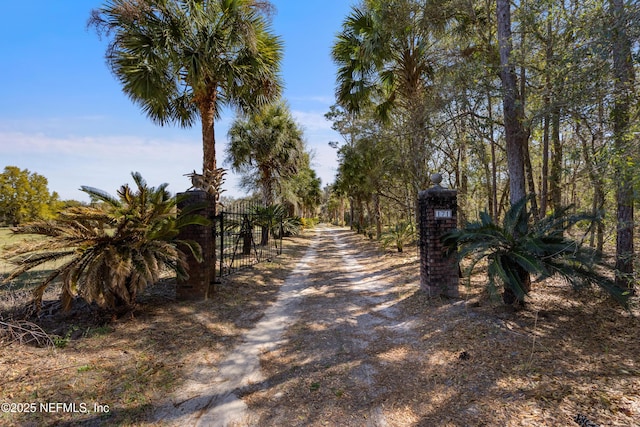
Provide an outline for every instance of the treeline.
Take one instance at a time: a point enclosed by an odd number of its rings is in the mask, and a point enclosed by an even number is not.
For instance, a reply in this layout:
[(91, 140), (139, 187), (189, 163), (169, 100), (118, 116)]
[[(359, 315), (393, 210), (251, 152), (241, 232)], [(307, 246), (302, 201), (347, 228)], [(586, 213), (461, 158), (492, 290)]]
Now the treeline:
[[(570, 204), (601, 219), (590, 228), (589, 242), (600, 250), (622, 227), (633, 228), (633, 205), (637, 203), (640, 180), (636, 171), (640, 154), (638, 110), (635, 87), (640, 37), (640, 5), (636, 2), (591, 0), (574, 1), (509, 2), (484, 0), (364, 0), (346, 17), (331, 52), (337, 66), (337, 103), (327, 115), (344, 141), (333, 143), (339, 154), (339, 172), (329, 200), (329, 217), (350, 219), (356, 228), (377, 230), (378, 237), (383, 225), (413, 220), (418, 192), (431, 186), (429, 175), (440, 171), (445, 177), (444, 185), (458, 190), (461, 225), (485, 211), (498, 220), (510, 206), (510, 181), (522, 179), (525, 194), (532, 194), (530, 208), (538, 219)], [(509, 137), (521, 150), (522, 176), (508, 163)], [(505, 132), (505, 124), (513, 123), (511, 135)], [(496, 3), (504, 3), (501, 15), (496, 9)], [(503, 38), (499, 40), (499, 22)]]
[(31, 172), (27, 169), (21, 169), (15, 166), (6, 166), (0, 176), (0, 225), (16, 226), (22, 223), (37, 220), (44, 220), (53, 218), (61, 208), (70, 203), (61, 201), (57, 193), (49, 191), (47, 178), (35, 172)]

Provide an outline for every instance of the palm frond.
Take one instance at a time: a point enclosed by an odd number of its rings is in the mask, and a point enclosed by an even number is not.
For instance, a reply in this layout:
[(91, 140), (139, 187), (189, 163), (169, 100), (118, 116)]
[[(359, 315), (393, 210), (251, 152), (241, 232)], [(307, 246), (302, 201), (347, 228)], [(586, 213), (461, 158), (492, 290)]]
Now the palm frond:
[(88, 186), (81, 186), (80, 190), (88, 194), (92, 201), (96, 201), (103, 202), (114, 207), (119, 207), (120, 203), (118, 199), (115, 198), (105, 191)]
[(442, 241), (450, 254), (457, 253), (459, 259), (471, 258), (470, 266), (465, 270), (468, 277), (473, 273), (477, 264), (485, 258), (488, 262), (489, 288), (499, 284), (514, 294), (519, 301), (523, 301), (529, 289), (523, 282), (523, 274), (541, 280), (554, 276), (561, 276), (576, 290), (589, 286), (599, 286), (607, 292), (617, 301), (626, 306), (629, 296), (623, 290), (615, 288), (614, 283), (607, 275), (600, 272), (605, 266), (600, 263), (599, 255), (595, 250), (586, 247), (579, 241), (575, 241), (567, 237), (570, 228), (582, 221), (592, 221), (593, 217), (586, 214), (578, 214), (570, 215), (571, 207), (559, 209), (553, 214), (538, 221), (531, 221), (531, 214), (526, 211), (526, 199), (513, 206), (506, 214), (502, 226), (496, 225), (488, 214), (482, 213), (479, 221), (468, 224), (462, 229), (451, 231), (444, 236)]
[(43, 265), (53, 265), (60, 260), (63, 265), (53, 268), (52, 272), (34, 291), (34, 301), (39, 304), (46, 288), (55, 280), (60, 280), (62, 285), (62, 298), (65, 308), (76, 296), (111, 307), (118, 302), (130, 305), (145, 287), (158, 281), (162, 270), (171, 269), (180, 277), (187, 276), (185, 255), (180, 248), (187, 248), (198, 260), (202, 260), (201, 248), (196, 242), (175, 240), (180, 228), (189, 225), (210, 225), (208, 220), (191, 212), (176, 218), (176, 199), (170, 196), (164, 184), (156, 188), (149, 186), (139, 173), (132, 173), (136, 189), (125, 185), (120, 188), (116, 199), (103, 191), (87, 187), (88, 191), (105, 204), (101, 207), (71, 208), (61, 214), (57, 220), (28, 224), (15, 230), (16, 233), (40, 234), (47, 238), (37, 241), (24, 241), (5, 251), (4, 258), (16, 266), (9, 276), (9, 280)]

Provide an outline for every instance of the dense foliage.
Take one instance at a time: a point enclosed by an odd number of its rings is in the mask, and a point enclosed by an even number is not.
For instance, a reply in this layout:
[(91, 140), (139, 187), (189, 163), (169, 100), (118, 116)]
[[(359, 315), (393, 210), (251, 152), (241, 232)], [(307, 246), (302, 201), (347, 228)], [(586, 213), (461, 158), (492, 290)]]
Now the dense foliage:
[(462, 225), (485, 210), (496, 224), (514, 204), (527, 194), (533, 218), (540, 219), (569, 205), (603, 219), (590, 228), (587, 243), (599, 250), (615, 248), (618, 287), (631, 288), (638, 281), (634, 269), (634, 209), (640, 193), (640, 181), (636, 171), (640, 156), (638, 109), (636, 90), (640, 37), (640, 4), (621, 0), (603, 1), (517, 2), (478, 0), (363, 0), (352, 8), (334, 42), (332, 54), (337, 66), (337, 103), (327, 115), (344, 140), (333, 144), (338, 150), (340, 164), (328, 216), (334, 218), (342, 211), (355, 229), (365, 231), (376, 226), (379, 238), (385, 225), (415, 220), (417, 193), (431, 185), (427, 180), (430, 172), (441, 172), (445, 178), (444, 185), (458, 190), (458, 217)]
[(50, 219), (54, 217), (57, 211), (62, 204), (56, 192), (51, 193), (48, 188), (48, 181), (44, 176), (13, 166), (6, 166), (0, 176), (0, 223), (16, 226), (22, 223), (42, 219)]
[(300, 233), (302, 227), (301, 218), (288, 215), (287, 210), (283, 205), (278, 204), (261, 207), (259, 205), (255, 210), (255, 224), (262, 227), (262, 236), (260, 244), (267, 245), (270, 236), (277, 238), (285, 236), (296, 235)]
[(598, 269), (599, 256), (598, 252), (567, 236), (569, 232), (577, 223), (591, 219), (585, 215), (568, 215), (569, 208), (564, 208), (541, 220), (532, 221), (532, 212), (527, 210), (525, 198), (508, 210), (501, 225), (496, 224), (488, 213), (482, 213), (479, 221), (469, 223), (464, 228), (450, 232), (444, 237), (443, 242), (451, 253), (459, 249), (458, 255), (460, 259), (471, 258), (466, 274), (470, 277), (478, 263), (486, 260), (488, 264), (489, 290), (493, 295), (500, 286), (504, 288), (503, 300), (507, 303), (524, 303), (526, 294), (530, 291), (529, 277), (533, 276), (535, 280), (542, 280), (554, 276), (560, 276), (577, 290), (589, 286), (600, 286), (619, 302), (625, 305), (629, 297), (628, 293), (616, 286), (613, 278), (600, 273)]
[(35, 240), (29, 239), (6, 249), (3, 257), (17, 267), (5, 280), (7, 281), (41, 266), (51, 267), (51, 272), (34, 291), (35, 302), (39, 305), (45, 288), (58, 279), (62, 284), (62, 298), (64, 306), (68, 308), (74, 297), (79, 296), (89, 302), (95, 302), (109, 308), (118, 309), (130, 307), (135, 301), (137, 294), (147, 286), (156, 283), (165, 270), (173, 271), (181, 278), (188, 277), (184, 248), (202, 260), (199, 246), (196, 242), (176, 240), (180, 227), (191, 224), (207, 225), (209, 220), (183, 212), (178, 218), (176, 211), (177, 200), (169, 194), (164, 183), (157, 188), (148, 186), (140, 174), (134, 172), (135, 189), (130, 188), (128, 184), (121, 187), (116, 198), (101, 190), (88, 187), (81, 187), (95, 202), (90, 206), (71, 207), (62, 212), (56, 220), (32, 222), (14, 229), (14, 233), (41, 236), (45, 238)]
[(242, 187), (251, 190), (258, 190), (264, 205), (270, 206), (276, 203), (285, 203), (301, 214), (307, 211), (313, 211), (320, 204), (320, 180), (310, 165), (310, 155), (305, 146), (301, 129), (294, 119), (288, 107), (283, 100), (264, 107), (258, 111), (238, 118), (234, 121), (228, 133), (229, 139), (226, 161), (233, 170), (242, 173)]
[(122, 85), (124, 91), (154, 121), (160, 124), (175, 123), (190, 127), (199, 118), (202, 126), (204, 158), (203, 170), (217, 170), (215, 147), (214, 121), (218, 118), (222, 106), (233, 106), (248, 111), (271, 102), (279, 96), (280, 90), (279, 70), (282, 48), (281, 40), (271, 32), (268, 19), (270, 3), (256, 0), (119, 0), (107, 3), (101, 8), (93, 11), (90, 22), (100, 33), (111, 37), (106, 55), (108, 65)]

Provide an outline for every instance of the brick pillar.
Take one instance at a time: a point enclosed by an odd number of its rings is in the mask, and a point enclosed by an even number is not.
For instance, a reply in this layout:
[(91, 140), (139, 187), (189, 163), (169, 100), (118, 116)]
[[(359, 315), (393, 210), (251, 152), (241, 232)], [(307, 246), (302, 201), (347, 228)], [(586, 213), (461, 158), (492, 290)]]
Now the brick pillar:
[[(201, 246), (204, 260), (199, 264), (187, 248), (185, 252), (187, 256), (189, 278), (185, 280), (179, 280), (177, 283), (176, 296), (178, 300), (203, 300), (209, 298), (211, 291), (211, 286), (215, 273), (215, 241), (212, 226), (190, 225), (181, 228), (178, 238), (182, 240), (192, 240), (198, 242)], [(178, 204), (179, 210), (192, 205), (201, 205), (201, 208), (192, 213), (211, 219), (215, 218), (215, 203), (207, 192), (202, 190), (193, 190), (177, 194), (182, 199)]]
[(418, 198), (419, 222), (420, 280), (421, 288), (431, 297), (442, 295), (451, 298), (457, 298), (459, 294), (459, 284), (458, 265), (455, 255), (447, 257), (444, 252), (440, 237), (445, 233), (456, 228), (457, 224), (457, 191), (443, 188), (439, 185), (442, 179), (440, 174), (434, 174), (431, 178), (435, 185), (431, 188), (420, 192)]

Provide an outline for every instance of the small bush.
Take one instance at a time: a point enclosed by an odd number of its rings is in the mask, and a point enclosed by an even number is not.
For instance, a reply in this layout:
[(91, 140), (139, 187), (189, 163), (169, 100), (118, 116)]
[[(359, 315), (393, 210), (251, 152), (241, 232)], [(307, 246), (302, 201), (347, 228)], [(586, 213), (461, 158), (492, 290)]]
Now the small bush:
[(303, 228), (306, 229), (314, 228), (320, 221), (321, 220), (317, 217), (312, 217), (314, 218), (300, 218), (301, 223)]
[(443, 237), (443, 243), (451, 253), (458, 250), (459, 258), (470, 257), (471, 261), (466, 273), (470, 277), (476, 265), (483, 260), (488, 260), (489, 290), (493, 295), (500, 284), (504, 289), (503, 299), (506, 304), (522, 304), (529, 289), (529, 280), (532, 275), (537, 281), (554, 276), (560, 276), (577, 289), (593, 285), (600, 286), (622, 305), (627, 305), (629, 296), (624, 290), (617, 287), (612, 279), (600, 273), (597, 267), (604, 268), (603, 264), (599, 263), (599, 255), (595, 250), (567, 237), (569, 229), (580, 222), (594, 220), (588, 215), (568, 215), (570, 207), (559, 210), (552, 215), (538, 221), (532, 220), (532, 215), (526, 208), (527, 198), (509, 208), (502, 225), (496, 224), (488, 214), (483, 212), (479, 221), (470, 223), (460, 230), (454, 230)]
[(404, 246), (413, 242), (416, 240), (416, 229), (413, 223), (407, 222), (400, 222), (387, 230), (382, 236), (382, 243), (385, 248), (394, 247), (396, 248), (398, 252), (403, 252)]
[(132, 173), (137, 188), (133, 190), (127, 184), (121, 187), (116, 198), (101, 190), (88, 187), (81, 187), (95, 202), (90, 206), (71, 207), (61, 212), (56, 220), (34, 222), (14, 229), (14, 233), (40, 235), (43, 239), (23, 241), (7, 249), (4, 259), (16, 267), (5, 282), (49, 263), (62, 264), (51, 271), (34, 291), (35, 304), (39, 307), (46, 288), (58, 278), (62, 284), (62, 300), (67, 310), (75, 296), (79, 296), (88, 302), (96, 301), (99, 305), (112, 309), (129, 308), (134, 302), (137, 294), (147, 286), (158, 281), (162, 272), (168, 269), (174, 271), (180, 277), (187, 277), (187, 262), (181, 248), (186, 248), (201, 260), (201, 248), (196, 242), (176, 240), (180, 227), (193, 224), (208, 225), (209, 221), (202, 217), (184, 212), (178, 217), (176, 213), (177, 200), (168, 193), (165, 183), (157, 188), (149, 187), (139, 173)]

